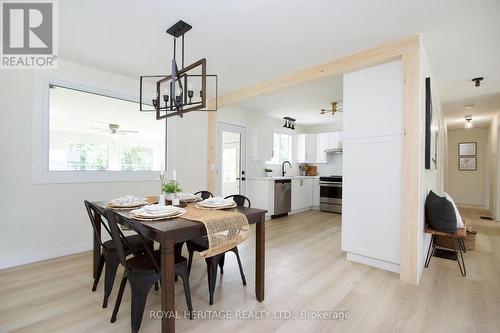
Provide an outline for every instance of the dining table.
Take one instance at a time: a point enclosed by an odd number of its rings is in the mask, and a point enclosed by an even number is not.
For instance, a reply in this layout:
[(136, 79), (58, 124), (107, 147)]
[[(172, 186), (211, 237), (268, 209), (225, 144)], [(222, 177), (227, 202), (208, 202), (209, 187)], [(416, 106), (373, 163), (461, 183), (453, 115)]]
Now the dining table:
[[(131, 217), (128, 210), (117, 210), (117, 212), (127, 219), (128, 222), (144, 231), (144, 236), (160, 244), (161, 260), (161, 311), (164, 314), (161, 319), (161, 333), (171, 333), (175, 332), (175, 320), (176, 316), (175, 307), (175, 290), (174, 286), (175, 268), (175, 258), (174, 249), (175, 245), (189, 240), (198, 238), (206, 235), (206, 228), (202, 223), (185, 219), (181, 217), (169, 219), (147, 222), (137, 220)], [(265, 293), (265, 216), (266, 210), (246, 207), (233, 207), (224, 211), (232, 211), (244, 214), (248, 220), (249, 224), (255, 224), (256, 241), (255, 252), (255, 293), (257, 301), (263, 302)], [(99, 260), (101, 253), (101, 247), (96, 235), (100, 233), (102, 221), (98, 215), (96, 222), (96, 233), (94, 233), (93, 252), (93, 273), (95, 278), (97, 274)], [(106, 202), (103, 201), (93, 202), (104, 210), (109, 209)]]

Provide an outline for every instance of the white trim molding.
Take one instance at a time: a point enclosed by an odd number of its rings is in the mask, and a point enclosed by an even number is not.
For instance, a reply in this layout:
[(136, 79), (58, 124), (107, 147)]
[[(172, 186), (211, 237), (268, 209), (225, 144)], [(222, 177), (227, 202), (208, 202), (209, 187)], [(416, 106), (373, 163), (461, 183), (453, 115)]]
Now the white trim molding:
[[(100, 95), (134, 102), (138, 102), (138, 98), (114, 91), (107, 90), (101, 87), (78, 83), (58, 78), (35, 74), (33, 80), (33, 111), (32, 144), (32, 183), (37, 184), (74, 183), (97, 182), (124, 182), (157, 181), (159, 176), (159, 171), (49, 171), (49, 89), (50, 85), (54, 85)], [(167, 149), (168, 153), (166, 169), (167, 175), (172, 172), (173, 162), (173, 129), (172, 122), (167, 122)]]

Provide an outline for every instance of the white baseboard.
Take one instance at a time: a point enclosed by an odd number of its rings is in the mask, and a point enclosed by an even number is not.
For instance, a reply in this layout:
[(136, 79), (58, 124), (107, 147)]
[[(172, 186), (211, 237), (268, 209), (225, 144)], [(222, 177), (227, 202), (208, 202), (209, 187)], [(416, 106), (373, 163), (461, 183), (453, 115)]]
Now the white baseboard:
[(289, 215), (297, 214), (300, 213), (311, 210), (313, 208), (311, 207), (307, 207), (303, 209), (302, 209), (289, 212)]
[(2, 261), (0, 263), (0, 269), (4, 269), (17, 266), (28, 264), (44, 260), (51, 259), (59, 257), (78, 253), (86, 251), (92, 250), (93, 246), (92, 241), (87, 243), (83, 243), (67, 248), (54, 250), (42, 251), (38, 251), (38, 252), (28, 256), (20, 257), (11, 256), (10, 258), (2, 258)]
[(347, 259), (351, 261), (378, 268), (396, 273), (400, 273), (400, 266), (401, 265), (377, 259), (368, 257), (348, 252), (347, 253)]

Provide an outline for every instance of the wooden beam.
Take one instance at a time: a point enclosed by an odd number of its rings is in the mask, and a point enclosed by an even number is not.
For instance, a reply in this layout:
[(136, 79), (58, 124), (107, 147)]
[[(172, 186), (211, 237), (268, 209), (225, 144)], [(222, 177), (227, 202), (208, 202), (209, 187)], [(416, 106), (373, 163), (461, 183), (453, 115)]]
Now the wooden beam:
[(406, 49), (402, 56), (403, 70), (403, 112), (402, 116), (403, 124), (404, 136), (402, 148), (401, 213), (400, 238), (400, 279), (405, 282), (414, 284), (418, 284), (418, 264), (419, 256), (418, 240), (423, 231), (419, 229), (420, 182), (420, 138), (419, 123), (420, 105), (419, 98), (420, 94), (419, 87), (420, 82), (419, 75), (419, 45)]
[(300, 71), (275, 79), (262, 82), (233, 92), (219, 97), (218, 102), (219, 107), (235, 103), (253, 97), (286, 88), (291, 86), (326, 77), (340, 74), (391, 61), (401, 57), (405, 50), (419, 44), (419, 36), (415, 35), (395, 42), (390, 43), (368, 50), (356, 53), (324, 64)]
[[(208, 112), (208, 123), (207, 156), (207, 190), (215, 194), (216, 188), (216, 174), (215, 170), (216, 166), (216, 152), (217, 118), (217, 112)], [(210, 100), (208, 104), (209, 109), (215, 109), (215, 101)]]

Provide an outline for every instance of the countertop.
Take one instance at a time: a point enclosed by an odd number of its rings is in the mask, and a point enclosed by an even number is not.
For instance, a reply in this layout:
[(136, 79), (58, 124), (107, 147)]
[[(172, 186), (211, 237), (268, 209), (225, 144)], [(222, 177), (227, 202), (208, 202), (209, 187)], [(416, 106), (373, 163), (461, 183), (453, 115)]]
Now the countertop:
[(320, 176), (283, 176), (285, 177), (280, 176), (266, 177), (262, 176), (264, 177), (247, 177), (247, 180), (271, 180), (269, 181), (288, 179), (319, 179)]

